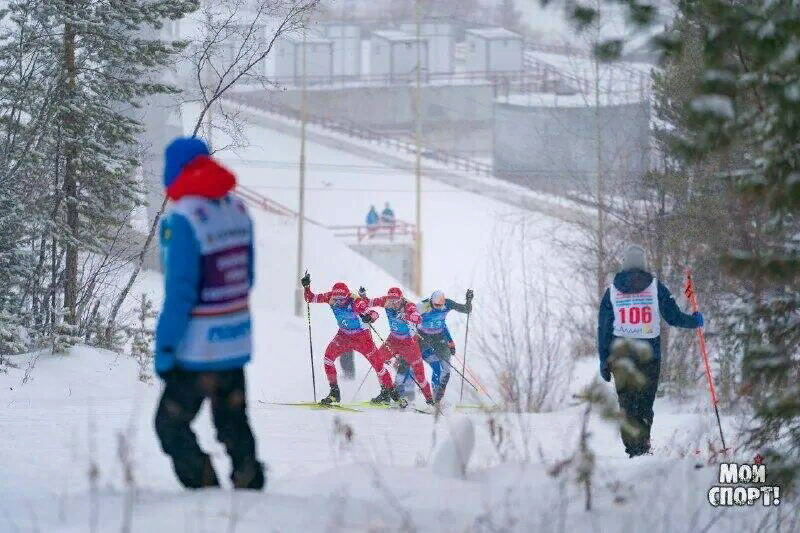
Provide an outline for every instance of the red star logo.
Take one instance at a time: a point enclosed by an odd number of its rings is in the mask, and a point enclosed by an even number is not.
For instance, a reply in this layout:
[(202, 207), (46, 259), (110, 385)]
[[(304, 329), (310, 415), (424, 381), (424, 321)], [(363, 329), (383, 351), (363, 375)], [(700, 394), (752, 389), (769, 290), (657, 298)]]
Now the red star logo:
[(759, 454), (757, 454), (754, 458), (754, 463), (758, 465), (760, 465), (763, 463), (763, 459), (765, 459)]

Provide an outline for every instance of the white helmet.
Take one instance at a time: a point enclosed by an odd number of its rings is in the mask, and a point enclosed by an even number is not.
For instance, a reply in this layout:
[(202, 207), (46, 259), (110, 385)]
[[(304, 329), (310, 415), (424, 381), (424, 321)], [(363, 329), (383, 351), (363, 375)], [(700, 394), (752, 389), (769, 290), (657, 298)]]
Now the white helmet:
[(431, 295), (430, 300), (431, 306), (435, 308), (442, 308), (445, 304), (445, 296), (442, 290), (435, 290)]

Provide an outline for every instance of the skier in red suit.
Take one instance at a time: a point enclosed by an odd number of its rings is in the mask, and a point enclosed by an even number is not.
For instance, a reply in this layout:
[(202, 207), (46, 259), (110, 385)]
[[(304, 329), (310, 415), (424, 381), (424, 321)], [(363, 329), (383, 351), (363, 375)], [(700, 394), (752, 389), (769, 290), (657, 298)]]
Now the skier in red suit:
[[(416, 382), (422, 390), (428, 404), (432, 405), (434, 401), (430, 385), (426, 379), (424, 367), (418, 343), (414, 337), (411, 324), (419, 324), (421, 320), (415, 304), (407, 301), (404, 297), (401, 289), (396, 287), (390, 288), (386, 296), (382, 296), (374, 299), (368, 299), (365, 290), (362, 286), (359, 292), (360, 298), (364, 299), (369, 307), (381, 307), (385, 309), (390, 328), (390, 334), (377, 353), (377, 362), (384, 364), (395, 356), (401, 357), (410, 365)], [(404, 406), (408, 403), (399, 391), (393, 389), (392, 392), (382, 390), (381, 394), (372, 400), (373, 403), (388, 403), (390, 398)], [(368, 323), (374, 321), (374, 314), (366, 318)]]
[(338, 385), (335, 361), (342, 354), (351, 351), (359, 352), (366, 357), (377, 374), (381, 387), (381, 395), (387, 390), (393, 391), (393, 382), (391, 374), (377, 356), (377, 349), (370, 332), (363, 321), (375, 321), (379, 314), (373, 310), (368, 311), (366, 299), (355, 298), (344, 283), (338, 282), (334, 284), (331, 291), (315, 295), (310, 288), (310, 275), (306, 273), (301, 282), (304, 288), (304, 300), (309, 303), (324, 303), (329, 304), (340, 329), (327, 346), (324, 356), (324, 368), (330, 387), (330, 394), (319, 402), (324, 405), (342, 401)]

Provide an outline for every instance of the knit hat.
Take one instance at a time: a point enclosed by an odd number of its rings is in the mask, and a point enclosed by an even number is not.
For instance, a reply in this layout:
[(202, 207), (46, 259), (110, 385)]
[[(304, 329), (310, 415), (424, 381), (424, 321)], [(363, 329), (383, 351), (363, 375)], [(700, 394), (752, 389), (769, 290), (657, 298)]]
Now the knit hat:
[(165, 151), (164, 182), (164, 186), (168, 188), (180, 174), (185, 166), (190, 163), (198, 156), (206, 156), (210, 155), (209, 148), (205, 142), (195, 137), (180, 137), (173, 140), (167, 147)]
[(622, 270), (629, 270), (633, 269), (646, 270), (647, 265), (646, 258), (646, 252), (641, 246), (635, 245), (629, 245), (624, 253), (622, 264)]

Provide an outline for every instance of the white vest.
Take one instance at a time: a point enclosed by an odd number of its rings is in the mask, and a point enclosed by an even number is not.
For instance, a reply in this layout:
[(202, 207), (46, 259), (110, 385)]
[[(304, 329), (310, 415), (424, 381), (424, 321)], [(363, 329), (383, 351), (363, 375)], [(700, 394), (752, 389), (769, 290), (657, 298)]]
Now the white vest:
[(650, 285), (642, 291), (637, 293), (623, 293), (619, 291), (612, 285), (610, 289), (610, 297), (614, 313), (613, 333), (615, 337), (646, 339), (657, 338), (660, 334), (660, 316), (658, 300), (658, 281), (654, 278)]
[(171, 211), (183, 215), (189, 222), (200, 247), (201, 255), (200, 285), (197, 304), (192, 310), (192, 316), (184, 339), (177, 349), (176, 358), (192, 367), (201, 368), (205, 365), (213, 365), (251, 355), (251, 319), (248, 307), (249, 284), (248, 271), (250, 258), (249, 247), (252, 240), (252, 226), (250, 218), (241, 200), (228, 196), (215, 203), (206, 198), (191, 196), (178, 200)]

